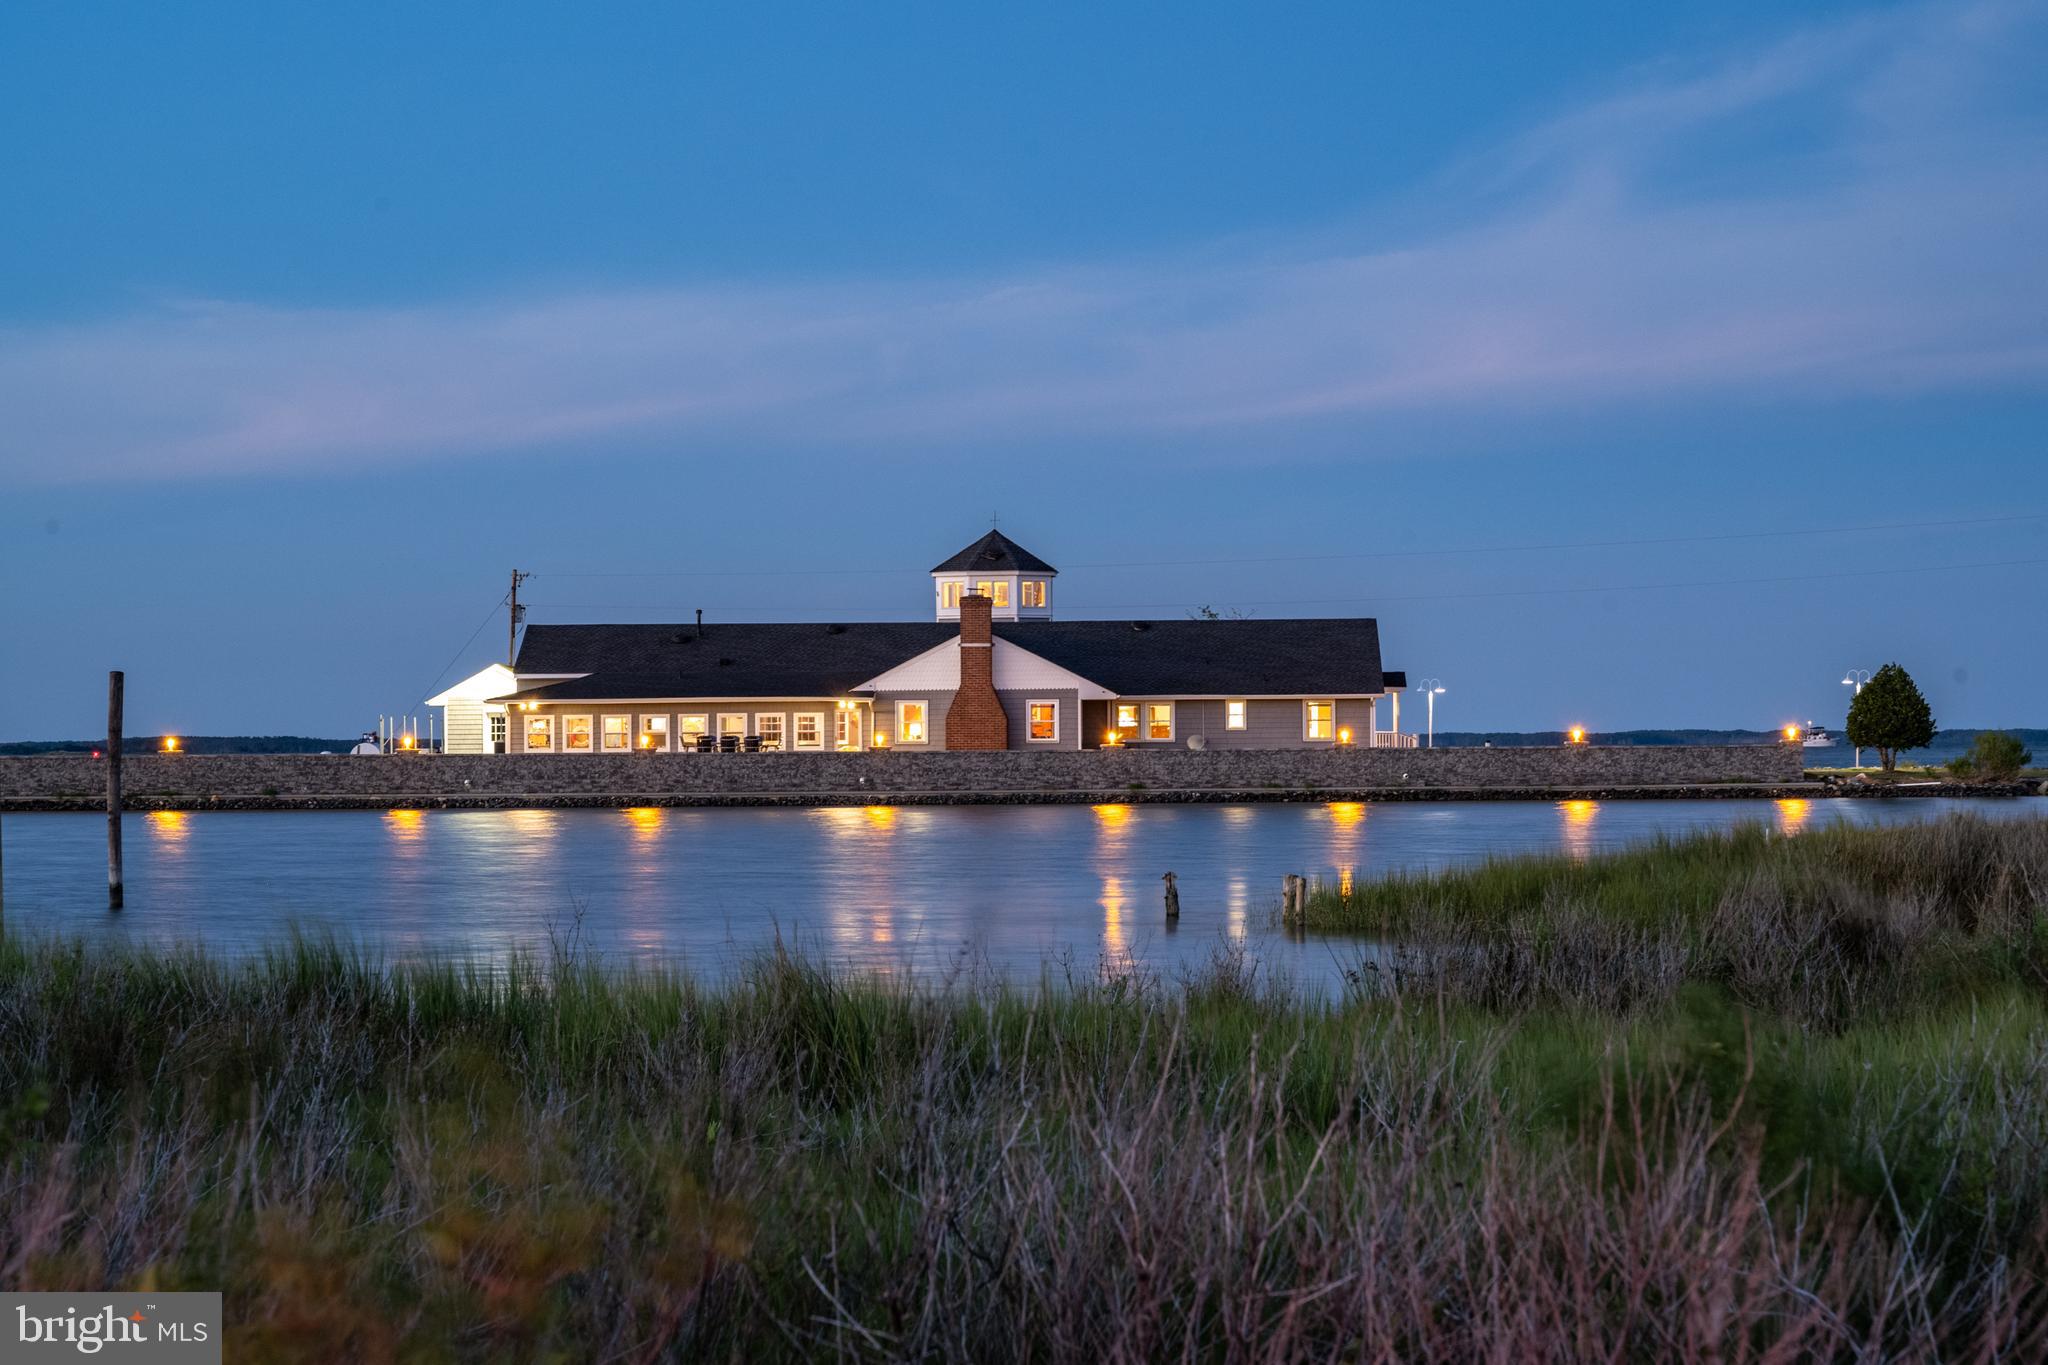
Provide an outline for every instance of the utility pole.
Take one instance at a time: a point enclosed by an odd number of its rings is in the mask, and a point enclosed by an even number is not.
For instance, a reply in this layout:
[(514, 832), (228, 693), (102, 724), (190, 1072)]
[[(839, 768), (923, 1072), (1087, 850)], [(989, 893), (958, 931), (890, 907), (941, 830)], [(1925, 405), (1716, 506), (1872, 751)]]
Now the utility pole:
[(122, 785), (124, 672), (116, 670), (109, 673), (106, 769), (107, 773), (107, 831), (109, 906), (111, 910), (122, 910), (124, 902), (122, 855)]
[(511, 583), (508, 601), (508, 642), (507, 665), (511, 665), (516, 658), (517, 637), (519, 626), (523, 618), (523, 611), (518, 601), (518, 592), (521, 584), (533, 575), (529, 572), (524, 572), (514, 569), (511, 573)]

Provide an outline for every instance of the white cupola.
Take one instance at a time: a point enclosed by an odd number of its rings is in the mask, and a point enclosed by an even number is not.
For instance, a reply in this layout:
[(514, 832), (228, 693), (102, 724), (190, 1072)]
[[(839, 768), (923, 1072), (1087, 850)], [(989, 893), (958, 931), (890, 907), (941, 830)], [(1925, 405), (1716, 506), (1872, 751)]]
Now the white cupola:
[(970, 594), (986, 595), (992, 602), (992, 618), (996, 621), (1050, 620), (1052, 615), (1052, 582), (1058, 572), (1050, 564), (1022, 548), (995, 530), (940, 564), (932, 571), (937, 621), (958, 621), (960, 598)]

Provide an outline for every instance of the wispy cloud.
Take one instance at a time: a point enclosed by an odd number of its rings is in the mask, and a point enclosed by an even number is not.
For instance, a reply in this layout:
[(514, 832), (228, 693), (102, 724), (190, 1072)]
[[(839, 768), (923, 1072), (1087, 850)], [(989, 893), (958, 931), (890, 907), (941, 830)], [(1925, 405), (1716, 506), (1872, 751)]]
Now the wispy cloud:
[(1697, 68), (1656, 70), (1450, 169), (1429, 191), (1425, 230), (1356, 230), (1355, 245), (1270, 242), (1150, 263), (1085, 266), (1009, 278), (737, 288), (647, 288), (354, 310), (190, 300), (111, 320), (0, 329), (0, 478), (21, 482), (279, 470), (531, 448), (595, 437), (966, 438), (978, 433), (1187, 430), (1454, 408), (1632, 404), (1681, 397), (1876, 394), (2048, 381), (2047, 104), (2030, 83), (2048, 49), (2041, 3), (1898, 10), (1789, 36), (1776, 45)]

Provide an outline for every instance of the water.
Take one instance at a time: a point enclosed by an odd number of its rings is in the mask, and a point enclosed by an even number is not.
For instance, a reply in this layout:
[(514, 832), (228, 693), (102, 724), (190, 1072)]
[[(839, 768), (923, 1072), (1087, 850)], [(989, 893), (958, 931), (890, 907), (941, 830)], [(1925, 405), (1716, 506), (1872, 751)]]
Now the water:
[[(1328, 938), (1293, 942), (1273, 924), (1282, 876), (1292, 870), (1333, 881), (1472, 862), (1493, 853), (1564, 850), (1581, 856), (1666, 833), (1761, 821), (1789, 834), (1831, 823), (1896, 824), (1967, 809), (1998, 818), (2048, 811), (2048, 804), (2016, 800), (1824, 800), (1079, 806), (137, 814), (125, 818), (126, 911), (105, 910), (103, 820), (71, 814), (8, 815), (5, 824), (5, 918), (10, 930), (148, 947), (195, 943), (223, 956), (249, 954), (299, 931), (354, 940), (393, 958), (538, 950), (569, 937), (615, 961), (658, 961), (716, 975), (781, 938), (836, 965), (872, 972), (942, 972), (966, 965), (1035, 976), (1048, 961), (1082, 974), (1133, 965), (1170, 977), (1235, 941), (1299, 980), (1330, 979), (1363, 950)], [(1164, 925), (1160, 873), (1178, 873), (1183, 913), (1176, 931)]]

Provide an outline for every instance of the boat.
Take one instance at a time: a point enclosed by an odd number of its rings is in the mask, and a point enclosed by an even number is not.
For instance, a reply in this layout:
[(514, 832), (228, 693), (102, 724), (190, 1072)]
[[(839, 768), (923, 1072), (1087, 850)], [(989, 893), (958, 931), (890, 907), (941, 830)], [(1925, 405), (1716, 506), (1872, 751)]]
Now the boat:
[(1802, 745), (1806, 748), (1822, 748), (1833, 747), (1836, 742), (1825, 728), (1809, 721), (1803, 729)]

